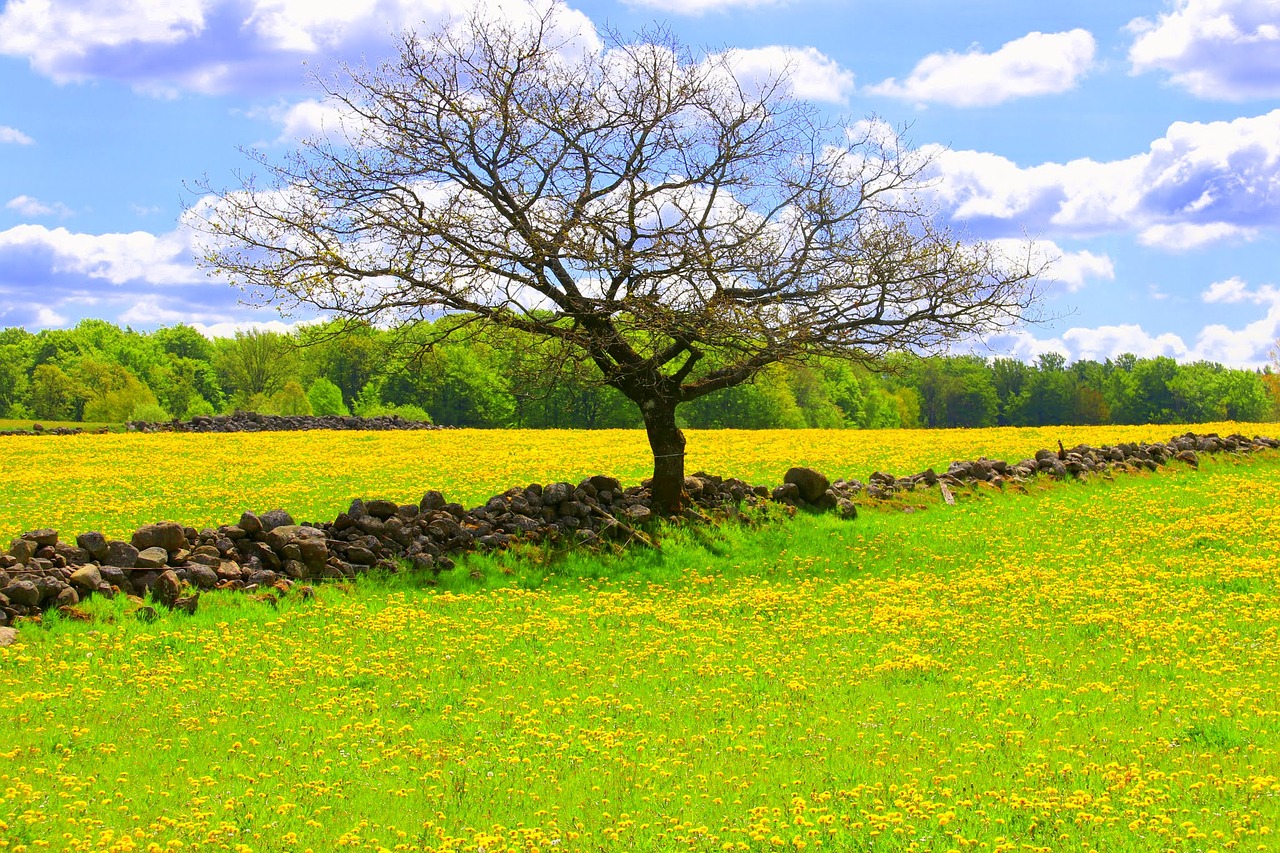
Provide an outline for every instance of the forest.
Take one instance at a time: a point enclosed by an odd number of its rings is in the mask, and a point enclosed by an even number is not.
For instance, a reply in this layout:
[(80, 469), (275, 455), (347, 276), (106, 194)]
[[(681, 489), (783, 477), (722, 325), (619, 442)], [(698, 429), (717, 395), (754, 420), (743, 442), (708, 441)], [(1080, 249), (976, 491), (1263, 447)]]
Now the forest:
[[(17, 327), (0, 330), (0, 418), (95, 422), (160, 421), (243, 410), (277, 414), (388, 414), (459, 427), (566, 428), (629, 428), (642, 426), (637, 408), (618, 392), (601, 384), (591, 365), (564, 358), (550, 371), (536, 349), (539, 343), (512, 332), (464, 334), (438, 344), (440, 324), (460, 322), (452, 317), (391, 332), (365, 325), (331, 323), (299, 326), (292, 334), (253, 330), (211, 340), (187, 324), (145, 332), (88, 319), (73, 328), (32, 332)], [(681, 426), (693, 428), (907, 428), (1172, 423), (1280, 420), (1280, 376), (1273, 367), (1256, 372), (1205, 362), (1183, 364), (1167, 357), (1075, 361), (1050, 353), (1029, 364), (1012, 358), (972, 356), (898, 356), (874, 367), (824, 359), (771, 366), (752, 383), (725, 389), (681, 406)]]

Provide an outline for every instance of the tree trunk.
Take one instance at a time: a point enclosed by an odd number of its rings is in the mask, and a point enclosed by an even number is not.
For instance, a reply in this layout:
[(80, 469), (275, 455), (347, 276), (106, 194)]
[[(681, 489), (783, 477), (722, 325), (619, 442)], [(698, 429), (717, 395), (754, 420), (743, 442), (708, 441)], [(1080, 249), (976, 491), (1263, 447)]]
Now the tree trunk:
[(678, 513), (682, 506), (684, 479), (684, 461), (685, 439), (675, 420), (675, 404), (651, 399), (640, 405), (651, 449), (654, 456), (654, 469), (651, 493), (655, 511), (665, 515)]

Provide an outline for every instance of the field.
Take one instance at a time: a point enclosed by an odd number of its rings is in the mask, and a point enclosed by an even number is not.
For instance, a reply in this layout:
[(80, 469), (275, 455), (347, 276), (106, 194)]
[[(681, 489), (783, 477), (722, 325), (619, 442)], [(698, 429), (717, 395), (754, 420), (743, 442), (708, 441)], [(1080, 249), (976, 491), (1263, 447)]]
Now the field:
[[(179, 435), (169, 434), (18, 438), (1, 441), (0, 540), (34, 527), (58, 527), (68, 539), (88, 528), (123, 536), (139, 525), (169, 518), (195, 527), (235, 522), (242, 511), (286, 507), (297, 519), (331, 520), (357, 496), (417, 502), (427, 489), (441, 489), (450, 499), (472, 506), (512, 486), (606, 473), (633, 485), (651, 473), (652, 460), (642, 431), (554, 431), (452, 430), (421, 432), (336, 432)], [(1110, 426), (924, 431), (689, 431), (686, 468), (775, 486), (792, 465), (811, 465), (829, 475), (867, 479), (875, 469), (903, 475), (983, 455), (1015, 461), (1061, 440), (1067, 445), (1166, 440), (1186, 426)], [(1197, 431), (1240, 432), (1280, 437), (1280, 425), (1223, 423), (1198, 426)]]
[[(434, 588), (403, 575), (322, 590), (316, 601), (287, 597), (275, 607), (239, 595), (207, 594), (195, 618), (169, 615), (150, 625), (123, 616), (123, 602), (101, 602), (96, 623), (57, 620), (23, 629), (20, 644), (0, 651), (0, 849), (485, 850), (1270, 851), (1280, 843), (1280, 455), (1223, 460), (1114, 479), (1033, 487), (1028, 495), (977, 489), (952, 508), (922, 496), (919, 511), (866, 508), (856, 523), (803, 515), (788, 523), (672, 533), (661, 550), (545, 563), (537, 552), (467, 561)], [(634, 434), (441, 433), (364, 437), (338, 433), (185, 444), (171, 437), (120, 436), (22, 441), (24, 469), (0, 462), (8, 477), (46, 489), (39, 505), (10, 501), (0, 530), (46, 523), (61, 500), (59, 525), (116, 529), (156, 518), (228, 520), (263, 486), (274, 503), (324, 517), (354, 494), (412, 495), (432, 485), (471, 502), (512, 483), (610, 471), (638, 480), (644, 467)], [(889, 433), (694, 434), (690, 466), (772, 482), (795, 461), (862, 478), (878, 467), (904, 473), (982, 454), (1015, 458), (1056, 442), (1168, 438), (1173, 428)], [(335, 449), (351, 452), (352, 468), (324, 462)], [(257, 447), (264, 453), (241, 463), (225, 456)]]

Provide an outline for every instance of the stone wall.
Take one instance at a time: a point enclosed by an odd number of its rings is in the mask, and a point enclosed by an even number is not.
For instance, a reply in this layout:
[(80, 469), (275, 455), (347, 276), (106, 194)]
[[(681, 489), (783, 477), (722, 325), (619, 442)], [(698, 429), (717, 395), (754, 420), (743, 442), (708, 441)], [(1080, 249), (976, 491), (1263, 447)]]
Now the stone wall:
[[(72, 608), (89, 595), (148, 595), (161, 605), (194, 611), (204, 589), (287, 590), (295, 583), (355, 577), (374, 568), (438, 573), (454, 567), (453, 557), (465, 552), (501, 549), (520, 541), (582, 546), (654, 544), (644, 528), (655, 518), (647, 482), (627, 488), (612, 476), (596, 475), (576, 484), (561, 482), (512, 488), (469, 510), (430, 490), (417, 503), (357, 499), (331, 522), (297, 522), (286, 511), (244, 512), (236, 523), (198, 530), (168, 520), (147, 525), (118, 541), (91, 530), (65, 542), (56, 529), (37, 529), (22, 534), (0, 558), (0, 624), (55, 608)], [(931, 469), (904, 477), (877, 471), (866, 481), (829, 478), (811, 468), (793, 467), (775, 489), (698, 472), (686, 477), (687, 519), (699, 523), (738, 514), (742, 508), (772, 503), (815, 511), (835, 511), (848, 520), (856, 518), (859, 503), (889, 501), (914, 491), (937, 490), (950, 503), (953, 489), (982, 482), (997, 487), (1024, 484), (1036, 477), (1077, 478), (1150, 470), (1175, 462), (1198, 468), (1201, 453), (1247, 454), (1280, 447), (1280, 442), (1262, 437), (1187, 434), (1163, 443), (1046, 449), (1015, 463), (984, 458), (955, 462), (941, 475)]]

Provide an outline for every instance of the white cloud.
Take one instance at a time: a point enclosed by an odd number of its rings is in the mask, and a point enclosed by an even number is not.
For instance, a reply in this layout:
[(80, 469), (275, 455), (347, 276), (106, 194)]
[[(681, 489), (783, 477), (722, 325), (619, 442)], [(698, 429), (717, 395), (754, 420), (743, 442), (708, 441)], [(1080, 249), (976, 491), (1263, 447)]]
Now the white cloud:
[(698, 16), (711, 12), (721, 12), (775, 5), (783, 0), (625, 0), (629, 5), (650, 8), (669, 13), (693, 16)]
[(7, 267), (10, 271), (26, 269), (32, 273), (80, 276), (119, 285), (134, 281), (156, 284), (180, 284), (201, 281), (205, 278), (192, 264), (189, 241), (179, 232), (158, 236), (147, 232), (115, 233), (96, 235), (71, 232), (64, 228), (49, 229), (40, 225), (23, 224), (0, 232), (0, 267)]
[(1047, 34), (1036, 31), (1005, 44), (992, 54), (975, 49), (963, 54), (952, 52), (931, 54), (920, 61), (904, 82), (892, 77), (865, 90), (870, 93), (904, 99), (920, 104), (939, 103), (957, 107), (978, 107), (991, 106), (1022, 97), (1061, 93), (1073, 89), (1093, 64), (1096, 48), (1094, 37), (1086, 30), (1077, 29), (1066, 32)]
[[(1115, 276), (1114, 264), (1109, 256), (1088, 251), (1067, 251), (1051, 240), (1037, 240), (1031, 246), (1032, 255), (1029, 260), (1032, 267), (1044, 267), (1043, 280), (1062, 284), (1068, 292), (1075, 292), (1083, 288), (1088, 281), (1097, 279), (1114, 280)], [(994, 248), (1010, 261), (1019, 261), (1026, 259), (1028, 244), (1026, 240), (1014, 238), (1001, 238), (990, 241)]]
[(786, 73), (793, 94), (798, 98), (845, 105), (854, 89), (855, 75), (812, 47), (800, 48), (784, 46), (769, 46), (760, 48), (728, 50), (723, 56), (737, 78), (746, 85), (771, 80)]
[(30, 145), (35, 142), (31, 137), (12, 127), (0, 125), (0, 144), (7, 144)]
[(930, 145), (921, 150), (933, 157), (932, 172), (937, 181), (931, 191), (947, 214), (992, 237), (1023, 230), (1058, 235), (1081, 235), (1136, 230), (1146, 244), (1168, 249), (1192, 248), (1223, 240), (1247, 240), (1280, 223), (1280, 109), (1266, 114), (1227, 121), (1175, 123), (1143, 153), (1121, 160), (1102, 162), (1086, 159), (1024, 167), (996, 154), (973, 151), (953, 151)]
[(1228, 100), (1275, 97), (1280, 94), (1280, 5), (1273, 0), (1175, 0), (1171, 11), (1161, 14), (1155, 19), (1137, 18), (1127, 28), (1137, 36), (1128, 53), (1133, 72), (1163, 71), (1169, 74), (1171, 82), (1202, 98)]
[(289, 334), (301, 326), (307, 325), (316, 321), (297, 321), (289, 323), (278, 320), (263, 321), (247, 320), (245, 321), (225, 321), (208, 324), (201, 322), (189, 323), (194, 329), (209, 339), (226, 338), (234, 337), (237, 332), (252, 331), (269, 331), (284, 334)]
[[(389, 46), (388, 35), (396, 30), (433, 28), (479, 9), (499, 20), (517, 21), (537, 13), (525, 0), (371, 0), (345, 3), (308, 0), (58, 0), (10, 0), (0, 12), (0, 54), (26, 58), (33, 70), (59, 82), (105, 78), (124, 81), (143, 91), (168, 95), (183, 90), (216, 93), (243, 91), (252, 93), (295, 88), (303, 81), (303, 62), (309, 59), (361, 61), (366, 55), (373, 59)], [(566, 8), (558, 19), (559, 30), (593, 46), (600, 43), (593, 24), (585, 14)], [(552, 0), (538, 0), (543, 8)]]
[(37, 309), (34, 320), (29, 325), (34, 328), (54, 328), (63, 327), (68, 324), (68, 319), (50, 308), (42, 306)]
[(1235, 278), (1211, 284), (1200, 296), (1207, 303), (1235, 304), (1248, 303), (1266, 307), (1266, 313), (1236, 329), (1217, 323), (1204, 325), (1190, 344), (1181, 336), (1173, 333), (1152, 333), (1137, 324), (1106, 325), (1092, 328), (1074, 327), (1055, 337), (1041, 339), (1026, 331), (996, 336), (985, 341), (988, 349), (1028, 361), (1044, 352), (1059, 352), (1071, 361), (1083, 359), (1104, 360), (1128, 352), (1144, 358), (1167, 356), (1182, 362), (1211, 361), (1234, 367), (1253, 369), (1269, 364), (1270, 353), (1280, 335), (1280, 289), (1270, 284), (1251, 289), (1242, 279)]
[(1221, 303), (1230, 304), (1251, 303), (1257, 305), (1280, 305), (1280, 291), (1270, 285), (1263, 285), (1256, 289), (1251, 290), (1243, 280), (1237, 276), (1226, 280), (1213, 283), (1200, 295), (1205, 303)]
[(55, 216), (66, 217), (72, 215), (73, 211), (65, 205), (60, 203), (46, 204), (33, 197), (25, 195), (20, 195), (8, 201), (5, 207), (27, 217)]
[(1141, 231), (1138, 236), (1139, 243), (1173, 252), (1179, 252), (1197, 249), (1203, 246), (1227, 240), (1248, 241), (1255, 239), (1258, 235), (1258, 229), (1242, 227), (1221, 222), (1204, 224), (1182, 223), (1153, 225)]

